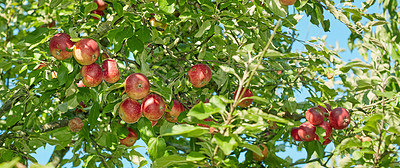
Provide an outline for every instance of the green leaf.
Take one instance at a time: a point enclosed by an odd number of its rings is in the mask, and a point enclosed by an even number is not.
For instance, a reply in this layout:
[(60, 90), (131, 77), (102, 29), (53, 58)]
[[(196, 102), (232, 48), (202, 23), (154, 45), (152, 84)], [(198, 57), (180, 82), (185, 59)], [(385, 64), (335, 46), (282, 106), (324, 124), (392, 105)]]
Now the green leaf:
[(163, 156), (166, 150), (166, 144), (164, 138), (161, 137), (155, 138), (154, 137), (150, 139), (148, 145), (148, 150), (150, 159), (155, 160)]
[(220, 110), (214, 107), (210, 104), (209, 103), (203, 104), (205, 103), (201, 102), (197, 104), (190, 109), (187, 115), (190, 116), (192, 116), (198, 118), (200, 120), (206, 119), (207, 118), (211, 115), (219, 111)]
[(163, 136), (181, 135), (185, 137), (198, 137), (204, 134), (209, 133), (208, 129), (201, 127), (194, 126), (186, 124), (182, 124), (178, 125), (174, 125), (171, 127), (167, 127), (160, 130), (160, 135)]
[(100, 114), (99, 108), (99, 104), (97, 102), (93, 102), (93, 105), (90, 110), (88, 120), (91, 128), (93, 128), (98, 122), (98, 120), (97, 120)]
[(211, 27), (211, 21), (208, 20), (204, 22), (201, 26), (199, 30), (195, 35), (196, 38), (197, 36), (197, 38), (202, 36), (205, 32), (206, 31), (210, 29)]
[(16, 123), (22, 119), (22, 115), (24, 111), (24, 107), (21, 103), (20, 105), (17, 105), (11, 108), (11, 109), (8, 116), (7, 115), (6, 122), (7, 126), (10, 126), (8, 127), (15, 125)]
[[(165, 13), (172, 14), (175, 10), (175, 3), (171, 3), (171, 4), (167, 1), (169, 0), (159, 0), (159, 9), (162, 11), (167, 12)], [(173, 0), (172, 2), (174, 2)]]
[(242, 143), (238, 146), (246, 148), (250, 150), (254, 153), (260, 156), (261, 156), (263, 155), (261, 149), (256, 145), (249, 144), (247, 143)]
[(125, 83), (114, 83), (114, 84), (105, 90), (107, 92), (121, 88), (125, 86)]
[(147, 163), (147, 161), (145, 157), (143, 157), (143, 155), (138, 152), (134, 150), (131, 150), (129, 156), (129, 160), (134, 164), (139, 165), (139, 168), (145, 166)]
[(163, 168), (171, 166), (178, 163), (183, 163), (187, 162), (185, 158), (179, 155), (168, 155), (170, 156), (166, 156), (158, 159), (154, 161), (153, 165), (152, 166), (152, 167), (157, 168)]
[(117, 1), (114, 1), (113, 3), (113, 7), (115, 11), (116, 11), (119, 16), (122, 16), (123, 14), (123, 8), (121, 4)]
[(345, 139), (337, 146), (336, 147), (334, 153), (334, 155), (338, 155), (339, 154), (345, 150), (347, 149), (358, 148), (362, 146), (362, 144), (360, 140), (354, 137), (350, 137)]
[(137, 127), (140, 133), (140, 138), (147, 144), (150, 138), (155, 137), (155, 134), (152, 126), (150, 121), (146, 118), (145, 117), (141, 117), (138, 122)]
[(230, 136), (224, 136), (220, 134), (216, 134), (215, 136), (214, 134), (214, 139), (215, 139), (217, 144), (222, 150), (225, 155), (230, 155), (234, 148), (235, 148), (239, 145), (238, 144), (234, 138)]
[(135, 55), (142, 52), (144, 48), (144, 44), (143, 43), (141, 40), (136, 37), (138, 36), (133, 36), (127, 40), (127, 44), (131, 52)]
[(54, 9), (56, 7), (64, 0), (51, 0), (50, 4), (50, 8)]
[(191, 152), (187, 155), (187, 156), (186, 160), (189, 161), (200, 161), (206, 158), (205, 157), (203, 154), (202, 154), (198, 152), (193, 151)]
[(94, 2), (90, 2), (90, 3), (86, 5), (84, 10), (84, 14), (87, 14), (91, 12), (92, 11), (96, 10), (97, 8), (97, 4)]

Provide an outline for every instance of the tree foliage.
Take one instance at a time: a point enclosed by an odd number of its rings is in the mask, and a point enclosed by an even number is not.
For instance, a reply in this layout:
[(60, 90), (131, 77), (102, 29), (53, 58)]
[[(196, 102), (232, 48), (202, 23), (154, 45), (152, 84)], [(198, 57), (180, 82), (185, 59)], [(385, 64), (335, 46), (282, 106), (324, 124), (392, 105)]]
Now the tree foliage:
[[(361, 7), (355, 6), (353, 0), (297, 0), (292, 13), (277, 0), (160, 0), (106, 0), (108, 5), (103, 16), (92, 13), (98, 7), (93, 1), (31, 0), (0, 0), (0, 95), (1, 105), (0, 167), (37, 161), (32, 155), (38, 148), (48, 144), (56, 146), (48, 165), (59, 166), (69, 163), (86, 167), (123, 167), (122, 157), (139, 166), (150, 163), (155, 167), (290, 167), (309, 162), (330, 167), (336, 165), (343, 167), (358, 165), (369, 167), (399, 167), (400, 123), (399, 84), (400, 36), (399, 32), (400, 16), (396, 0), (369, 0), (361, 2)], [(82, 79), (80, 72), (81, 66), (72, 58), (60, 61), (51, 56), (49, 49), (49, 40), (55, 33), (67, 33), (75, 43), (82, 38), (91, 38), (97, 41), (103, 53), (116, 60), (121, 72), (121, 79), (115, 85), (103, 82), (97, 87), (88, 88), (75, 85)], [(124, 81), (131, 73), (141, 73), (147, 76), (151, 84), (150, 92), (161, 95), (167, 105), (167, 112), (171, 109), (174, 99), (182, 103), (188, 110), (180, 114), (177, 123), (171, 123), (162, 118), (154, 127), (149, 120), (143, 117), (136, 123), (130, 124), (121, 123), (117, 108), (125, 98)], [(346, 108), (351, 114), (351, 123), (346, 129), (333, 131), (332, 137), (335, 148), (333, 152), (325, 152), (321, 141), (302, 142), (294, 141), (290, 135), (290, 130), (304, 122), (307, 108), (329, 103), (333, 108), (340, 107)], [(309, 40), (298, 39), (296, 26), (302, 15), (310, 16), (310, 22), (327, 31), (334, 28), (328, 19), (324, 18), (324, 13), (330, 13), (351, 31), (348, 41), (349, 48), (363, 56), (364, 60), (342, 61), (340, 55), (341, 49), (326, 46), (325, 37), (320, 37)], [(194, 64), (208, 64), (212, 71), (212, 80), (202, 88), (194, 88), (185, 74)], [(147, 145), (149, 161), (137, 150), (140, 146), (126, 147), (118, 142), (127, 135), (126, 126), (136, 130)], [(277, 143), (306, 149), (308, 157), (300, 160), (279, 157), (275, 154), (286, 150)], [(241, 108), (237, 106), (243, 96), (232, 97), (235, 90), (243, 90), (247, 88), (252, 91), (254, 100), (250, 107)], [(68, 130), (68, 120), (76, 117), (82, 118), (84, 125), (82, 130), (76, 133)], [(253, 159), (253, 153), (262, 154), (258, 144), (265, 144), (270, 152), (261, 163)], [(293, 43), (304, 45), (305, 51), (292, 51)], [(369, 13), (370, 6), (379, 6), (380, 13)], [(295, 94), (305, 94), (305, 101), (296, 100)], [(68, 150), (74, 154), (71, 159), (63, 159)], [(100, 56), (96, 63), (100, 64), (105, 59)], [(317, 130), (318, 136), (323, 137), (323, 131)], [(150, 22), (151, 18), (155, 18), (155, 25)], [(80, 101), (84, 103), (85, 107), (79, 106)]]

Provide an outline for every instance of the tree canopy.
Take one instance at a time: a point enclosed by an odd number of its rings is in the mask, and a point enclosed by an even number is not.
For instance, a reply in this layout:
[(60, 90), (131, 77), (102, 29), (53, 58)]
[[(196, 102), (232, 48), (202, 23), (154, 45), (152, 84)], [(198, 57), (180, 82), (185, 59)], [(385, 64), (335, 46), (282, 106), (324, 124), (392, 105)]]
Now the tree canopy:
[[(48, 144), (56, 146), (47, 166), (60, 167), (71, 162), (73, 166), (94, 167), (123, 167), (123, 158), (141, 167), (151, 163), (151, 167), (293, 167), (310, 163), (320, 167), (396, 167), (400, 166), (399, 154), (400, 136), (399, 68), (400, 52), (400, 16), (397, 0), (366, 0), (362, 1), (346, 0), (298, 0), (292, 5), (286, 6), (291, 0), (107, 0), (84, 1), (50, 0), (0, 0), (0, 99), (2, 103), (0, 110), (0, 167), (19, 167), (38, 162), (32, 155), (39, 148)], [(351, 52), (358, 53), (364, 58), (345, 62), (340, 55), (343, 49), (327, 46), (324, 37), (317, 37), (310, 40), (298, 39), (299, 33), (296, 26), (303, 15), (309, 16), (310, 22), (326, 32), (334, 28), (324, 16), (329, 12), (352, 32), (347, 41)], [(304, 159), (281, 158), (275, 154), (290, 146), (308, 151)], [(330, 136), (325, 127), (311, 122), (312, 112), (322, 114), (323, 118), (333, 130)], [(135, 144), (131, 146), (127, 142), (135, 143), (138, 138), (145, 141), (148, 159), (136, 150), (142, 147)], [(146, 79), (150, 90), (137, 97), (131, 87), (146, 88)], [(327, 140), (334, 144), (335, 149), (329, 153), (325, 151)], [(293, 51), (293, 43), (299, 43), (304, 46), (304, 51)], [(118, 67), (118, 76), (113, 83), (106, 76), (115, 77), (114, 64)], [(137, 118), (125, 119), (137, 110), (136, 105), (141, 112)], [(142, 74), (131, 80), (128, 87), (126, 79), (133, 74)], [(296, 94), (311, 95), (300, 101), (295, 98)], [(309, 122), (314, 131), (310, 135), (305, 122)], [(68, 151), (74, 154), (70, 160), (63, 157)], [(369, 11), (372, 6), (379, 7), (378, 13)], [(335, 120), (344, 124), (343, 128), (333, 124)], [(60, 54), (67, 54), (66, 59), (55, 58)], [(99, 67), (101, 73), (88, 72)], [(58, 41), (68, 39), (70, 46)], [(104, 66), (109, 58), (116, 61)], [(350, 118), (346, 117), (342, 111), (348, 111)], [(91, 39), (92, 43), (78, 44)]]

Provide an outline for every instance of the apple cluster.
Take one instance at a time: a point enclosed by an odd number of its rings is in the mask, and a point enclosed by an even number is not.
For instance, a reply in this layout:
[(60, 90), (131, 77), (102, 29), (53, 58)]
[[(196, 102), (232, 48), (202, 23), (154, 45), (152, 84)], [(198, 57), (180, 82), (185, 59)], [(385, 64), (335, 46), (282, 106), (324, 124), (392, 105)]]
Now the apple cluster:
[[(292, 128), (291, 133), (292, 138), (297, 141), (311, 141), (315, 140), (319, 141), (319, 137), (316, 133), (317, 127), (322, 127), (325, 131), (325, 136), (323, 137), (324, 141), (323, 140), (323, 145), (327, 145), (332, 141), (331, 136), (333, 129), (340, 130), (346, 128), (349, 124), (351, 120), (350, 115), (347, 110), (341, 107), (338, 107), (332, 110), (329, 104), (325, 103), (326, 108), (321, 106), (311, 107), (306, 112), (306, 116), (307, 122), (302, 123), (299, 127)], [(328, 117), (327, 121), (324, 120), (326, 115)]]

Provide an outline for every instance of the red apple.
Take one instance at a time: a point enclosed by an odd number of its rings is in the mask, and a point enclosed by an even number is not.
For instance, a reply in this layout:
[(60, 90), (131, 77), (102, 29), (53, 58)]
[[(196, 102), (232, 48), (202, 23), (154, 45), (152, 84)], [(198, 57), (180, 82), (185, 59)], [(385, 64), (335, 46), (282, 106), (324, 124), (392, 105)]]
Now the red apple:
[(76, 43), (73, 51), (75, 60), (80, 64), (83, 65), (89, 65), (94, 63), (97, 59), (99, 55), (99, 47), (96, 41), (92, 39), (86, 38), (84, 38), (82, 39)]
[(141, 117), (142, 116), (141, 105), (135, 100), (128, 98), (127, 98), (120, 104), (119, 109), (119, 115), (123, 121), (124, 121), (127, 123), (134, 123), (138, 121)]
[(120, 72), (118, 68), (117, 62), (114, 60), (110, 58), (105, 60), (104, 60), (102, 64), (103, 73), (104, 77), (104, 80), (109, 83), (113, 83), (117, 82), (120, 78)]
[(320, 127), (324, 129), (326, 134), (323, 138), (326, 139), (330, 137), (332, 133), (332, 128), (329, 123), (330, 122), (324, 121), (323, 123), (319, 125)]
[(82, 108), (86, 108), (86, 105), (82, 102), (84, 101), (81, 101), (78, 106), (80, 106), (80, 107), (75, 109), (75, 112), (78, 113), (82, 112), (82, 111), (86, 112), (87, 111), (80, 109)]
[(303, 140), (299, 137), (298, 132), (299, 128), (298, 127), (294, 127), (293, 129), (292, 127), (291, 134), (292, 138), (296, 141), (301, 141)]
[(332, 141), (329, 137), (328, 139), (325, 139), (323, 143), (323, 145), (327, 145)]
[(72, 52), (68, 52), (66, 49), (72, 48), (74, 46), (74, 42), (73, 42), (70, 40), (71, 38), (68, 34), (64, 33), (56, 33), (51, 39), (49, 43), (49, 48), (51, 55), (57, 59), (58, 60), (64, 60), (68, 58), (71, 58), (73, 54)]
[(211, 70), (207, 65), (203, 64), (199, 64), (192, 66), (192, 68), (188, 71), (188, 75), (193, 86), (193, 87), (200, 88), (208, 84), (211, 79), (212, 74)]
[(125, 81), (125, 90), (128, 96), (133, 99), (140, 99), (144, 98), (148, 94), (150, 89), (150, 85), (149, 81), (146, 76), (140, 73), (135, 73), (128, 76)]
[(97, 4), (97, 8), (96, 11), (102, 11), (106, 9), (107, 5), (107, 3), (103, 0), (95, 0), (93, 1)]
[(317, 125), (321, 124), (324, 120), (324, 113), (320, 108), (316, 107), (311, 107), (313, 108), (309, 108), (306, 112), (306, 117), (307, 121), (314, 125)]
[(349, 125), (351, 120), (350, 115), (346, 109), (339, 107), (332, 110), (329, 115), (329, 121), (330, 125), (332, 128), (340, 130), (345, 128)]
[(150, 120), (153, 121), (159, 120), (164, 114), (165, 110), (165, 104), (163, 99), (159, 96), (155, 94), (150, 94), (144, 98), (142, 102), (141, 108), (144, 116), (145, 117)]
[(297, 1), (295, 0), (280, 0), (280, 3), (283, 5), (290, 6), (288, 5), (292, 5)]
[(70, 120), (69, 119), (68, 125), (69, 129), (73, 132), (78, 132), (82, 129), (83, 125), (83, 123), (81, 119), (77, 117), (74, 118)]
[(261, 149), (261, 151), (262, 155), (259, 155), (255, 153), (253, 153), (253, 159), (257, 161), (261, 161), (265, 159), (267, 157), (268, 153), (268, 149), (266, 145), (262, 144), (257, 146)]
[(83, 78), (83, 82), (86, 87), (95, 87), (99, 85), (102, 82), (103, 78), (103, 73), (100, 66), (98, 64), (94, 63), (93, 64), (87, 65), (82, 66), (81, 70), (80, 72)]
[(173, 123), (177, 122), (177, 119), (181, 112), (186, 111), (186, 109), (179, 101), (175, 100), (173, 100), (173, 105), (171, 111), (166, 113), (165, 115), (165, 119), (170, 122), (174, 122)]
[[(102, 11), (98, 11), (96, 10), (91, 12), (94, 14), (96, 14), (100, 15), (100, 16), (100, 20), (103, 15), (104, 17), (104, 12)], [(96, 16), (92, 16), (93, 19), (98, 20), (99, 20), (99, 18), (95, 17)]]
[(152, 126), (155, 126), (158, 122), (160, 120), (155, 120), (157, 121), (151, 121)]
[(316, 136), (315, 131), (316, 131), (316, 127), (312, 124), (308, 122), (304, 122), (306, 123), (301, 124), (299, 128), (298, 133), (299, 137), (304, 141), (310, 141), (314, 140)]
[[(244, 100), (239, 103), (238, 102), (238, 106), (243, 108), (246, 107), (250, 106), (253, 101), (253, 99), (248, 99)], [(242, 98), (249, 97), (253, 96), (252, 92), (247, 88), (242, 97)], [(237, 93), (237, 89), (234, 93), (233, 99), (234, 98), (235, 98)], [(243, 88), (241, 91), (243, 92)]]
[(123, 139), (121, 139), (119, 140), (121, 144), (126, 146), (129, 147), (134, 145), (138, 138), (138, 136), (136, 132), (130, 128), (128, 128), (129, 133), (128, 133), (127, 137), (126, 137)]

